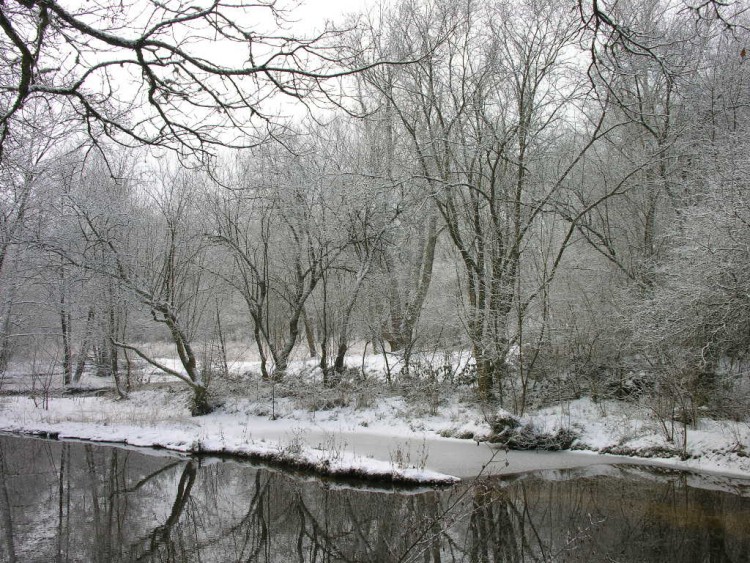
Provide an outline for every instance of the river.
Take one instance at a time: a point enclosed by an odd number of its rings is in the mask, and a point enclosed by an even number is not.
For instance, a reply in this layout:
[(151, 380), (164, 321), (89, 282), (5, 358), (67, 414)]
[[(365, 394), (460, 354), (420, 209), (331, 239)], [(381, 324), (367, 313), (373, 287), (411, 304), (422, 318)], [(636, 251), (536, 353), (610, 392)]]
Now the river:
[(656, 561), (661, 562), (750, 561), (750, 482), (667, 470), (654, 471), (642, 467), (609, 465), (527, 473), (510, 477), (483, 478), (448, 488), (396, 489), (335, 481), (228, 459), (184, 457), (162, 451), (143, 451), (83, 443), (0, 436), (0, 560), (10, 562), (233, 561), (471, 562), (476, 561)]

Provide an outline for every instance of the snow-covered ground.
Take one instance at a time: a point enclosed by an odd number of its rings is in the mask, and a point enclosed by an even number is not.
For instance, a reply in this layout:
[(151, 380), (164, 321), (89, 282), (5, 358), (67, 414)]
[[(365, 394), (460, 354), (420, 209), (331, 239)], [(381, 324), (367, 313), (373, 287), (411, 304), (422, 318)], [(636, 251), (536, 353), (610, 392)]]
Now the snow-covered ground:
[[(0, 431), (49, 434), (64, 437), (162, 447), (178, 451), (230, 453), (286, 463), (328, 474), (356, 476), (406, 482), (448, 483), (482, 473), (507, 473), (613, 463), (645, 463), (750, 478), (750, 423), (701, 419), (695, 428), (688, 427), (685, 442), (681, 423), (666, 429), (647, 407), (625, 402), (580, 399), (532, 413), (520, 419), (522, 425), (537, 432), (555, 433), (559, 428), (571, 430), (577, 437), (570, 452), (509, 452), (483, 441), (491, 435), (491, 420), (500, 413), (484, 411), (457, 388), (453, 392), (418, 389), (412, 393), (402, 387), (389, 390), (382, 382), (383, 361), (377, 356), (367, 356), (364, 363), (371, 382), (361, 386), (343, 385), (335, 390), (324, 389), (312, 364), (300, 362), (288, 377), (287, 385), (271, 386), (251, 374), (256, 366), (250, 362), (234, 366), (232, 382), (214, 382), (214, 394), (221, 405), (213, 414), (191, 418), (188, 409), (190, 395), (185, 386), (153, 373), (146, 377), (147, 383), (131, 394), (128, 400), (118, 401), (110, 391), (100, 396), (66, 396), (51, 387), (44, 389), (20, 373), (5, 378), (1, 390), (17, 393), (0, 397)], [(104, 386), (108, 381), (88, 376), (80, 386), (88, 389)], [(362, 357), (350, 360), (361, 367)], [(600, 455), (603, 451), (627, 456)], [(666, 431), (673, 431), (670, 442)]]
[[(669, 422), (666, 429), (648, 406), (616, 401), (601, 401), (597, 403), (588, 398), (584, 398), (539, 411), (525, 418), (536, 427), (552, 431), (557, 428), (571, 428), (580, 436), (572, 448), (604, 453), (611, 453), (647, 459), (649, 464), (675, 467), (694, 471), (729, 475), (750, 478), (750, 421), (739, 422), (724, 420), (699, 419), (695, 428), (688, 425), (686, 441), (683, 424), (675, 422), (673, 428)], [(671, 433), (671, 441), (666, 438)]]

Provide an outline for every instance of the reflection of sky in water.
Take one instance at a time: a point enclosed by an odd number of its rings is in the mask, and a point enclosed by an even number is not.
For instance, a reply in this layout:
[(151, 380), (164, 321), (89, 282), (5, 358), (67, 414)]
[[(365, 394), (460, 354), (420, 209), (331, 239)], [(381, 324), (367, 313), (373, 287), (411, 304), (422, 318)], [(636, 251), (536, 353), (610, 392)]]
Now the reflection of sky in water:
[(0, 561), (250, 561), (532, 561), (742, 561), (750, 555), (750, 497), (732, 493), (741, 490), (742, 482), (706, 482), (707, 488), (694, 488), (688, 483), (693, 477), (675, 473), (646, 473), (633, 467), (551, 472), (502, 481), (486, 481), (442, 490), (398, 492), (349, 487), (232, 462), (204, 464), (168, 456), (156, 457), (122, 449), (0, 436)]

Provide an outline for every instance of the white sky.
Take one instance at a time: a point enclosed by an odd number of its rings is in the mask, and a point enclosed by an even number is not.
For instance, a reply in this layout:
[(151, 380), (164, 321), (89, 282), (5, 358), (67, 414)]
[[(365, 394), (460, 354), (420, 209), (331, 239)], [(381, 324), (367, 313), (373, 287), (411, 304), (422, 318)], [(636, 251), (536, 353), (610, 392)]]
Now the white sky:
[(380, 0), (301, 0), (301, 5), (293, 10), (294, 19), (299, 20), (300, 29), (317, 30), (322, 28), (326, 20), (331, 20), (339, 23), (345, 14), (361, 12), (370, 6), (374, 6), (378, 4)]

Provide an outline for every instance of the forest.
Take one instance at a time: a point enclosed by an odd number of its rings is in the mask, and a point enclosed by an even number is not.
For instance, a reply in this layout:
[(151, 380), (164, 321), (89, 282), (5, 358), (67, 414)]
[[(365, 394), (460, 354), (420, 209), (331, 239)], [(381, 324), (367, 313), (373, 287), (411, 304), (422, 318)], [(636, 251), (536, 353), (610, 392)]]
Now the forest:
[[(276, 2), (164, 1), (66, 3), (62, 0), (6, 0), (0, 6), (0, 386), (24, 375), (37, 392), (97, 380), (125, 400), (155, 370), (189, 394), (194, 416), (221, 408), (223, 384), (292, 390), (310, 376), (329, 397), (366, 379), (365, 358), (382, 358), (372, 393), (421, 394), (426, 402), (457, 395), (481, 409), (503, 409), (515, 415), (582, 397), (646, 404), (665, 431), (706, 418), (746, 421), (750, 400), (747, 356), (750, 349), (750, 19), (746, 2), (726, 0), (396, 0), (298, 35), (293, 10)], [(234, 369), (241, 361), (252, 361), (252, 371)]]

